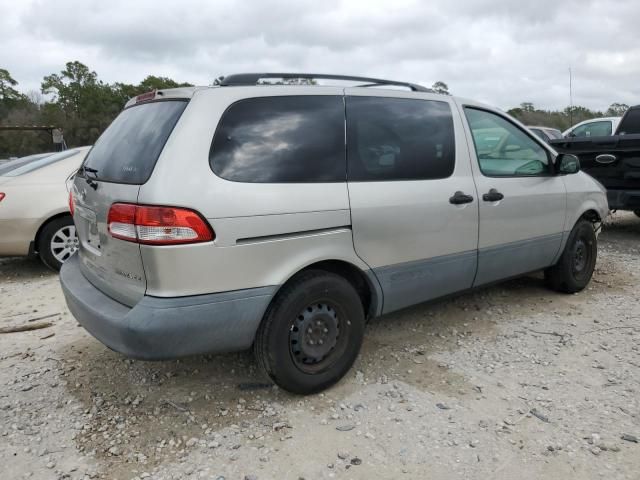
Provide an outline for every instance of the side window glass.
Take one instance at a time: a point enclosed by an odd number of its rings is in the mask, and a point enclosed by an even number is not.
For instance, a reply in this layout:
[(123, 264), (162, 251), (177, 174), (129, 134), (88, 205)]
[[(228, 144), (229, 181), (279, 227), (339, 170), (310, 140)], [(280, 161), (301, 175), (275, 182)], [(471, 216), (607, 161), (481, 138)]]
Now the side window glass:
[(313, 183), (346, 181), (346, 163), (344, 131), (344, 105), (342, 96), (319, 96), (279, 96), (252, 98), (239, 101), (230, 106), (221, 118), (211, 146), (209, 159), (212, 170), (220, 177), (231, 181), (257, 183)]
[(535, 134), (537, 137), (546, 142), (547, 142), (550, 140), (546, 133), (539, 129), (531, 129), (530, 127), (531, 132)]
[(501, 116), (490, 112), (469, 107), (465, 107), (465, 112), (472, 134), (480, 169), (485, 176), (540, 176), (550, 174), (551, 170), (547, 151), (522, 130)]
[(600, 122), (591, 122), (580, 126), (573, 130), (574, 136), (579, 137), (604, 136), (608, 136), (612, 134), (612, 125), (610, 121), (602, 121)]
[(367, 97), (353, 96), (347, 98), (347, 127), (348, 177), (349, 181), (380, 181), (437, 179), (449, 177), (453, 172), (455, 164), (455, 139), (452, 114), (448, 102), (381, 97)]

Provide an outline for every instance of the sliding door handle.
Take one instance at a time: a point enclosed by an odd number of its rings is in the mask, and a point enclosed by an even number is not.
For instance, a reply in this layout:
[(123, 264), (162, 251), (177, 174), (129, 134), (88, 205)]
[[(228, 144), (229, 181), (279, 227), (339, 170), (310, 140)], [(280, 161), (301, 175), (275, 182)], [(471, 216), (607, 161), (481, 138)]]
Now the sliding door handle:
[(449, 202), (452, 204), (457, 205), (469, 203), (473, 202), (474, 198), (473, 196), (469, 195), (466, 194), (461, 191), (456, 191), (453, 196), (449, 198)]

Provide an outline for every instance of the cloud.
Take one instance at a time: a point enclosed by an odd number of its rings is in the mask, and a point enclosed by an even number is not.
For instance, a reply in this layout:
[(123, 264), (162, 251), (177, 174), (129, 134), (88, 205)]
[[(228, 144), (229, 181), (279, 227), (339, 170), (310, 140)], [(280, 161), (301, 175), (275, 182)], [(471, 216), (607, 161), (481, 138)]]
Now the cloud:
[(640, 66), (640, 7), (635, 0), (540, 0), (536, 2), (515, 2), (511, 0), (449, 0), (441, 3), (413, 1), (361, 1), (261, 0), (238, 2), (183, 1), (171, 2), (156, 0), (89, 2), (85, 0), (31, 1), (0, 0), (3, 15), (0, 19), (3, 41), (0, 66), (8, 68), (24, 90), (38, 89), (43, 76), (61, 70), (67, 60), (80, 60), (98, 72), (99, 77), (108, 82), (138, 82), (148, 74), (169, 76), (180, 81), (207, 84), (218, 75), (251, 71), (307, 71), (374, 76), (430, 84), (437, 80), (445, 80), (454, 94), (480, 100), (506, 109), (528, 100), (543, 108), (564, 108), (568, 103), (568, 67), (573, 67), (575, 103), (603, 110), (612, 102), (640, 103), (637, 82)]

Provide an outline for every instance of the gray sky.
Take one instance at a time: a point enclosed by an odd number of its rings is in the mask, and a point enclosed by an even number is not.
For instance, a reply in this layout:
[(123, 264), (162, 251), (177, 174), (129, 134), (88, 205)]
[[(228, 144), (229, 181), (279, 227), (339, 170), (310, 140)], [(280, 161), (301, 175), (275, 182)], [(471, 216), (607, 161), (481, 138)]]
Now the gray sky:
[(640, 2), (636, 0), (538, 0), (532, 3), (518, 0), (446, 0), (439, 2), (396, 0), (379, 1), (257, 0), (234, 3), (229, 1), (101, 0), (0, 0), (0, 31), (3, 37), (0, 52), (0, 67), (7, 68), (19, 82), (21, 91), (38, 90), (43, 76), (62, 70), (66, 61), (79, 60), (97, 72), (102, 81), (137, 83), (150, 73), (199, 84), (209, 84), (216, 75), (256, 71), (303, 71), (376, 76), (431, 85), (435, 80), (445, 80), (453, 94), (484, 101), (505, 109), (529, 100), (538, 107), (556, 109), (568, 106), (568, 67), (572, 65), (574, 76), (574, 103), (597, 109), (606, 109), (613, 102), (640, 104)]

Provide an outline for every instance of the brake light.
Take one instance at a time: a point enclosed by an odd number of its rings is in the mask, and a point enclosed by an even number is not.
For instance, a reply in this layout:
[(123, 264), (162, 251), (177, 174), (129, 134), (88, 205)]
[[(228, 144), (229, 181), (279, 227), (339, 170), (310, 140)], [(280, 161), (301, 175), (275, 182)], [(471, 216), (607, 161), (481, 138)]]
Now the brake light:
[(68, 201), (69, 205), (69, 210), (72, 217), (74, 214), (74, 203), (73, 194), (71, 190), (69, 193), (69, 197)]
[(5, 197), (6, 196), (5, 193), (0, 192), (0, 201), (2, 201)]
[(147, 245), (169, 245), (206, 242), (214, 239), (215, 235), (208, 223), (196, 212), (187, 209), (172, 207), (139, 205), (123, 203), (115, 203), (110, 208), (107, 221), (110, 234), (115, 238)]
[(136, 96), (136, 103), (153, 100), (155, 98), (157, 90), (152, 90), (154, 91), (144, 93), (140, 95)]

